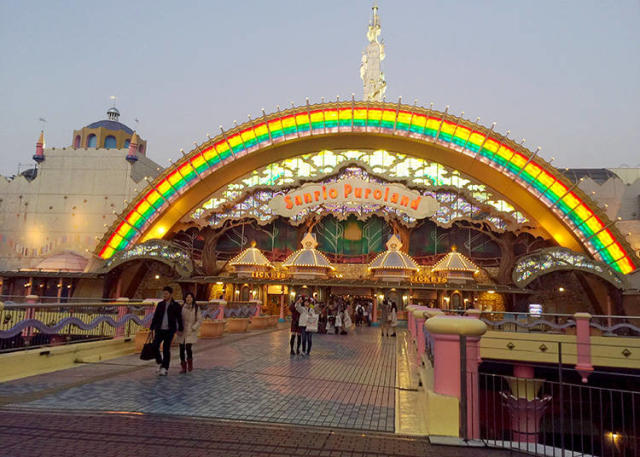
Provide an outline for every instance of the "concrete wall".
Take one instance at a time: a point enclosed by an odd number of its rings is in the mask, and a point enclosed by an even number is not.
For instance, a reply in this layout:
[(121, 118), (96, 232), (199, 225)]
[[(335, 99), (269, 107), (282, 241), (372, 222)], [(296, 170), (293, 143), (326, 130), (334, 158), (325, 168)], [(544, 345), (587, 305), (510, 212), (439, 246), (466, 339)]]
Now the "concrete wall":
[(119, 213), (125, 208), (124, 199), (131, 200), (146, 186), (143, 176), (157, 176), (159, 165), (142, 155), (133, 165), (125, 160), (128, 151), (124, 149), (45, 149), (45, 161), (38, 166), (38, 176), (30, 182), (24, 176), (18, 176), (11, 180), (0, 177), (0, 270), (9, 270), (21, 268), (33, 268), (46, 257), (68, 250), (89, 258), (97, 243), (96, 237), (101, 237), (106, 229), (115, 219), (113, 212)]

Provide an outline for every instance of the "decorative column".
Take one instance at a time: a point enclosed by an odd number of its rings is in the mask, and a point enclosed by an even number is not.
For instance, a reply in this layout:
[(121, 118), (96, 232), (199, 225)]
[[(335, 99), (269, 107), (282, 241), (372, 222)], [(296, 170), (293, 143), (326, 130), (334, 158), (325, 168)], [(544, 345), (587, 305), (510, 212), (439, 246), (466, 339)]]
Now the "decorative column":
[(223, 300), (217, 300), (213, 303), (217, 303), (218, 305), (219, 312), (217, 318), (217, 320), (223, 320), (224, 318), (225, 303), (227, 303)]
[(278, 320), (281, 323), (286, 322), (285, 320), (285, 316), (284, 305), (285, 299), (284, 290), (284, 286), (281, 286), (280, 305), (280, 316)]
[(428, 319), (424, 327), (430, 333), (433, 340), (433, 352), (434, 392), (462, 399), (461, 384), (462, 375), (461, 370), (461, 350), (460, 337), (464, 336), (467, 343), (465, 347), (466, 359), (466, 375), (465, 379), (466, 389), (466, 411), (461, 411), (461, 426), (466, 415), (466, 438), (476, 439), (480, 437), (480, 412), (478, 368), (479, 362), (479, 342), (481, 337), (487, 330), (486, 324), (478, 319), (466, 317), (437, 315)]
[(426, 347), (425, 340), (425, 335), (424, 326), (426, 318), (423, 310), (418, 308), (413, 310), (413, 317), (415, 321), (416, 328), (416, 332), (415, 339), (416, 337), (417, 357), (416, 362), (420, 367), (422, 364), (422, 356), (425, 352)]
[(590, 323), (591, 318), (592, 316), (588, 313), (579, 312), (574, 314), (574, 318), (576, 322), (576, 334), (577, 356), (577, 363), (575, 367), (579, 374), (581, 375), (583, 383), (587, 383), (589, 375), (594, 371), (591, 361)]
[(127, 314), (129, 298), (125, 297), (120, 297), (115, 300), (118, 302), (118, 310), (116, 322), (115, 333), (115, 337), (120, 337), (124, 336), (125, 324), (119, 325), (121, 319)]
[(379, 326), (378, 319), (378, 305), (379, 295), (381, 294), (376, 294), (375, 298), (373, 302), (372, 319), (371, 327), (375, 327)]
[(407, 323), (409, 334), (410, 332), (411, 339), (415, 339), (415, 331), (413, 315), (413, 309), (416, 308), (412, 305), (408, 305), (406, 308), (407, 316)]
[(551, 396), (538, 397), (538, 393), (545, 380), (534, 378), (534, 368), (530, 366), (516, 365), (514, 369), (514, 377), (508, 377), (507, 379), (511, 392), (500, 392), (502, 401), (509, 413), (511, 420), (512, 439), (517, 442), (538, 443), (540, 429), (540, 421), (546, 410), (551, 400)]
[[(35, 319), (35, 309), (34, 305), (38, 303), (39, 299), (39, 295), (32, 295), (30, 294), (25, 297), (26, 304), (30, 305), (25, 309), (25, 313), (24, 320)], [(33, 329), (30, 325), (22, 331), (22, 336), (26, 344), (28, 345), (33, 334)]]

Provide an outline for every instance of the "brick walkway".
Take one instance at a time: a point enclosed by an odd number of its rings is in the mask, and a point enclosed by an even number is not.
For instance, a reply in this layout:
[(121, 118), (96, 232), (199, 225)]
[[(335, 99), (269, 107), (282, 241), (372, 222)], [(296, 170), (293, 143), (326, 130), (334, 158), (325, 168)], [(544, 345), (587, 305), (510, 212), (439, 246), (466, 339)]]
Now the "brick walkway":
[(484, 449), (434, 446), (428, 444), (426, 438), (413, 438), (384, 433), (365, 433), (304, 427), (232, 422), (217, 420), (122, 414), (61, 413), (1, 411), (0, 419), (0, 457), (84, 457), (88, 456), (113, 457), (158, 457), (162, 456), (181, 457), (204, 457), (321, 456), (332, 457), (397, 456), (450, 457), (465, 456), (484, 457), (507, 456), (505, 452)]
[(0, 403), (11, 407), (60, 411), (66, 410), (87, 411), (120, 411), (235, 420), (393, 432), (394, 424), (396, 351), (394, 338), (381, 339), (375, 328), (356, 329), (347, 336), (329, 335), (315, 335), (311, 357), (289, 356), (288, 331), (284, 330), (229, 336), (213, 341), (201, 341), (194, 357), (196, 369), (188, 375), (180, 375), (176, 350), (173, 355), (169, 377), (155, 377), (155, 363), (139, 361), (136, 355), (104, 363), (86, 365), (50, 374), (0, 384)]

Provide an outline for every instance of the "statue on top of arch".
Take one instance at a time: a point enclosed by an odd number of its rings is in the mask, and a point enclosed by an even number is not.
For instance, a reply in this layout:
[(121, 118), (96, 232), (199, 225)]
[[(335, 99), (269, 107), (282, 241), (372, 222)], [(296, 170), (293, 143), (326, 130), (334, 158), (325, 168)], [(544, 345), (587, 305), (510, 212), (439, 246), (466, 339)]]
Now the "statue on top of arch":
[(382, 101), (386, 90), (386, 82), (384, 74), (381, 70), (381, 61), (385, 58), (384, 45), (379, 39), (381, 31), (381, 27), (378, 14), (378, 6), (374, 4), (373, 9), (373, 19), (368, 28), (367, 34), (367, 38), (369, 42), (362, 56), (360, 71), (360, 76), (363, 81), (365, 101)]

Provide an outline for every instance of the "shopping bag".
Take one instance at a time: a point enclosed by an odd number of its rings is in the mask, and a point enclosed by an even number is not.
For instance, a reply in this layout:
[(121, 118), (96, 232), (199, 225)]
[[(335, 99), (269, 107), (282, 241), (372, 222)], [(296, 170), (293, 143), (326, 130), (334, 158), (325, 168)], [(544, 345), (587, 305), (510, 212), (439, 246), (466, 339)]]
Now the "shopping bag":
[(152, 343), (153, 339), (153, 333), (149, 331), (149, 334), (140, 354), (140, 360), (151, 360), (156, 359), (157, 350)]
[(351, 328), (352, 324), (352, 321), (350, 315), (346, 312), (345, 311), (344, 322), (344, 328), (347, 329)]
[(319, 316), (317, 314), (309, 313), (309, 314), (307, 318), (307, 322), (306, 331), (309, 332), (313, 333), (317, 333), (318, 331)]

